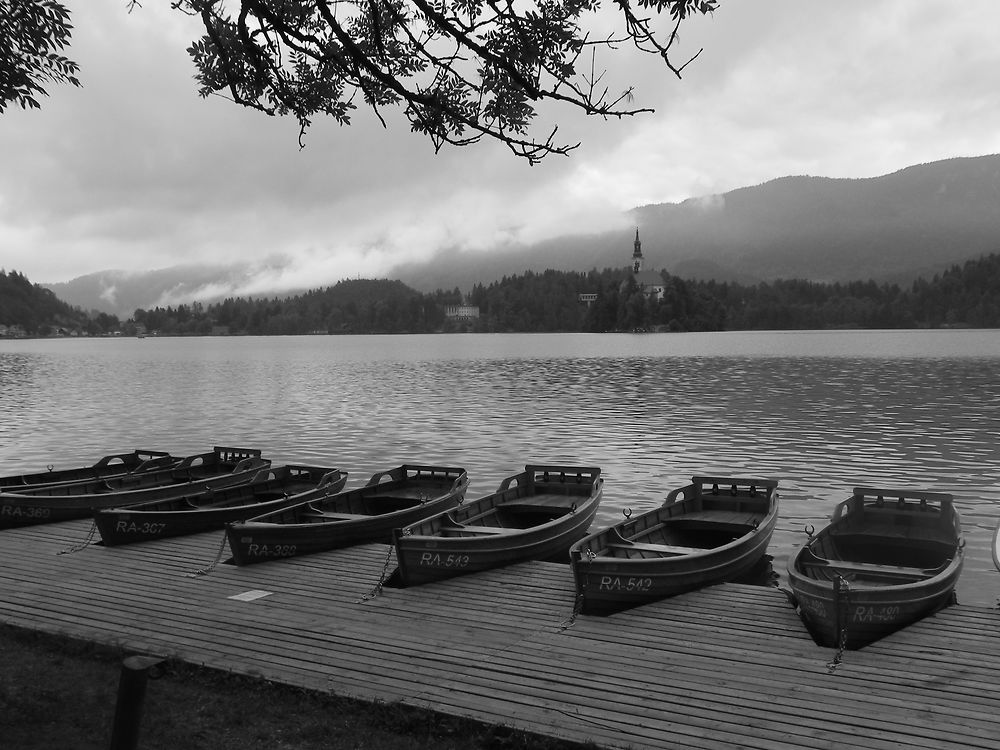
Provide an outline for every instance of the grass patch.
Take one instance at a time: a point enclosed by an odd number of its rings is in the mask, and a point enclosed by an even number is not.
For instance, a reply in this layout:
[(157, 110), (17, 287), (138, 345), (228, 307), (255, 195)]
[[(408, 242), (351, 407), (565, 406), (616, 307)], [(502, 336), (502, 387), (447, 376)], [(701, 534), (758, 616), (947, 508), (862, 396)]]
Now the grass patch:
[[(597, 747), (554, 739), (401, 705), (358, 701), (177, 662), (168, 662), (161, 676), (148, 682), (139, 741), (141, 750), (175, 750), (179, 748), (209, 748), (213, 750), (328, 750), (339, 748), (466, 750), (579, 750)], [(127, 654), (123, 650), (0, 624), (0, 743), (5, 750), (106, 749), (110, 742), (122, 661)]]

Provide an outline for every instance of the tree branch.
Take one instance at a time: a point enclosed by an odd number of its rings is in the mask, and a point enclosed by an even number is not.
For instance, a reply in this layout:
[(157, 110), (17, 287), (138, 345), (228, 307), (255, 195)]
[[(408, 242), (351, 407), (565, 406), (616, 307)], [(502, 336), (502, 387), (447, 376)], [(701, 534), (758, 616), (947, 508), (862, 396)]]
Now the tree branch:
[[(225, 0), (172, 0), (175, 9), (200, 15), (207, 37), (192, 47), (203, 94), (228, 87), (234, 101), (270, 114), (293, 113), (299, 121), (301, 138), (316, 112), (330, 113), (346, 125), (355, 92), (360, 91), (383, 126), (382, 106), (402, 104), (413, 129), (428, 136), (436, 151), (446, 144), (465, 146), (487, 137), (501, 142), (533, 164), (548, 154), (564, 154), (580, 146), (556, 144), (557, 124), (540, 140), (527, 135), (539, 102), (549, 101), (592, 115), (617, 118), (653, 111), (632, 105), (635, 90), (629, 86), (613, 99), (596, 66), (597, 47), (612, 52), (629, 39), (639, 51), (656, 55), (677, 78), (701, 51), (678, 66), (669, 58), (683, 20), (694, 14), (714, 12), (717, 0), (636, 0), (639, 5), (671, 20), (661, 37), (653, 27), (653, 17), (640, 17), (629, 0), (612, 0), (624, 24), (624, 32), (595, 40), (580, 29), (580, 18), (597, 10), (601, 0), (543, 0), (518, 6), (511, 0), (344, 0), (239, 0), (235, 22), (223, 8)], [(580, 64), (584, 49), (592, 50), (589, 68)]]

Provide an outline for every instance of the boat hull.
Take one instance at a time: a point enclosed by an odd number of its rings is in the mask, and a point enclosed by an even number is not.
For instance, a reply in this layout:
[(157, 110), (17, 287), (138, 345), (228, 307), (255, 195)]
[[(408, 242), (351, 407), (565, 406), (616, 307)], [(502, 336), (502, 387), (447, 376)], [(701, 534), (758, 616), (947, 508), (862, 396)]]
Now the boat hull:
[(759, 565), (767, 550), (774, 526), (754, 534), (736, 549), (676, 558), (657, 563), (644, 560), (577, 562), (574, 567), (578, 596), (582, 597), (581, 613), (597, 615), (610, 614), (721, 583), (733, 581), (744, 577)]
[(331, 497), (293, 505), (278, 511), (227, 525), (226, 534), (234, 563), (241, 566), (322, 552), (368, 542), (391, 543), (393, 530), (416, 522), (456, 506), (463, 500), (468, 486), (468, 477), (463, 469), (440, 467), (404, 465), (395, 469), (374, 475), (365, 487), (339, 493)]
[(148, 450), (136, 450), (130, 453), (113, 454), (105, 456), (91, 466), (79, 467), (59, 470), (52, 468), (42, 472), (0, 477), (0, 492), (18, 492), (24, 489), (50, 486), (60, 484), (83, 482), (167, 468), (178, 463), (182, 458), (172, 456), (167, 452)]
[[(585, 535), (594, 519), (603, 495), (603, 483), (599, 469), (576, 467), (528, 466), (525, 473), (506, 479), (497, 492), (419, 524), (397, 530), (394, 535), (399, 581), (404, 586), (418, 585), (531, 560), (567, 561), (570, 546)], [(519, 519), (526, 528), (496, 526), (500, 521)], [(547, 475), (551, 481), (540, 479)]]
[(816, 644), (826, 647), (857, 650), (900, 630), (950, 605), (953, 601), (955, 585), (959, 577), (961, 565), (945, 576), (940, 577), (930, 585), (916, 584), (889, 587), (875, 591), (849, 588), (838, 594), (834, 583), (823, 583), (799, 577), (791, 585), (799, 615)]
[(145, 502), (206, 493), (216, 489), (249, 481), (258, 471), (269, 467), (270, 461), (260, 458), (260, 450), (217, 448), (215, 452), (186, 458), (177, 466), (168, 470), (116, 477), (88, 482), (53, 485), (17, 492), (0, 492), (0, 529), (91, 517), (96, 509), (128, 506)]
[[(726, 498), (734, 509), (726, 522), (710, 523), (696, 518), (708, 518), (702, 510), (701, 483), (707, 478), (695, 477), (695, 483), (675, 492), (687, 491), (687, 498), (674, 502), (669, 499), (661, 508), (624, 521), (573, 544), (570, 555), (580, 612), (590, 615), (606, 615), (721, 583), (741, 579), (762, 564), (778, 518), (777, 483), (770, 480), (739, 480), (737, 493)], [(694, 525), (683, 530), (684, 535), (697, 535), (704, 539), (705, 548), (682, 548), (649, 543), (647, 552), (640, 549), (644, 544), (631, 541), (644, 539), (656, 529), (672, 523)], [(635, 557), (610, 556), (605, 550), (616, 546), (624, 550), (635, 546)], [(741, 506), (754, 512), (735, 510)], [(613, 544), (617, 538), (622, 545)]]
[[(895, 491), (858, 488), (849, 500), (839, 504), (830, 523), (791, 556), (788, 565), (788, 581), (801, 619), (817, 644), (830, 648), (860, 649), (946, 607), (954, 601), (954, 592), (963, 564), (961, 525), (949, 494), (911, 491)], [(898, 498), (886, 504), (884, 496)]]
[(143, 503), (125, 508), (100, 509), (93, 515), (104, 546), (115, 546), (222, 529), (228, 524), (273, 511), (289, 505), (323, 498), (341, 491), (347, 479), (347, 473), (331, 468), (304, 466), (284, 466), (258, 472), (258, 476), (245, 483), (195, 495)]
[(1000, 571), (1000, 524), (999, 522), (994, 533), (992, 543), (992, 553), (994, 564), (998, 571)]

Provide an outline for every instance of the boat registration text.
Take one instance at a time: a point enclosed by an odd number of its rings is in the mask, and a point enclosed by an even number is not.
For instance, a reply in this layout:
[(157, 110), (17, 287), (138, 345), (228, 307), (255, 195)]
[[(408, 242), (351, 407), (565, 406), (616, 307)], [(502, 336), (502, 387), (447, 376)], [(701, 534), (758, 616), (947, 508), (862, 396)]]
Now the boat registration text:
[[(850, 613), (850, 623), (855, 624), (865, 624), (888, 623), (897, 621), (901, 614), (899, 605), (866, 605), (858, 604), (850, 606), (847, 610), (842, 610)], [(831, 602), (829, 609), (824, 602), (818, 599), (800, 596), (798, 602), (800, 608), (806, 613), (821, 620), (832, 619), (834, 606)]]
[(51, 513), (51, 509), (46, 507), (37, 507), (13, 505), (3, 505), (0, 509), (0, 516), (8, 516), (14, 518), (22, 517), (23, 518), (48, 518)]
[(167, 525), (165, 522), (147, 522), (137, 523), (133, 521), (125, 520), (120, 520), (116, 522), (115, 529), (115, 533), (138, 534), (155, 535), (163, 532)]
[(644, 592), (649, 591), (652, 587), (653, 579), (648, 577), (616, 576), (601, 576), (599, 580), (598, 587), (599, 591), (611, 591)]
[(452, 568), (464, 568), (469, 564), (470, 560), (469, 555), (457, 554), (443, 554), (431, 552), (423, 552), (419, 560), (419, 565), (426, 566)]
[(858, 606), (853, 609), (852, 621), (859, 624), (876, 623), (889, 623), (897, 621), (900, 616), (900, 606)]
[(297, 547), (293, 544), (275, 544), (271, 545), (265, 544), (249, 543), (246, 548), (246, 555), (250, 557), (263, 557), (267, 558), (284, 557), (290, 557), (296, 555)]

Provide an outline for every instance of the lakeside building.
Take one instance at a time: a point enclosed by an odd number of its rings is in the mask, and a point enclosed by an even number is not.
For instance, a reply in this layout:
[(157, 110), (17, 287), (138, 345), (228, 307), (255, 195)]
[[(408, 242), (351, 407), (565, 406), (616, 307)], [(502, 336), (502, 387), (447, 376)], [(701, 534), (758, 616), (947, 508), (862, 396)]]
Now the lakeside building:
[(448, 305), (445, 309), (445, 315), (447, 319), (464, 320), (478, 320), (480, 316), (480, 310), (478, 306), (466, 305)]

